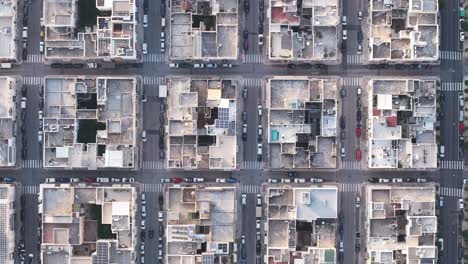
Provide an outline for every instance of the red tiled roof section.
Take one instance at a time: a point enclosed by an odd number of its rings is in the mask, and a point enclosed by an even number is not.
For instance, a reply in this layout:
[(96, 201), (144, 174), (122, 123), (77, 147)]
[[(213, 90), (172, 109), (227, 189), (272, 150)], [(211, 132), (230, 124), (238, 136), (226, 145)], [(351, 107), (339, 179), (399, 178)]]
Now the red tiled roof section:
[(392, 117), (387, 117), (386, 119), (387, 127), (396, 127), (397, 125), (397, 117), (395, 116), (390, 116)]
[(373, 116), (380, 116), (381, 114), (381, 110), (374, 108), (373, 111)]
[(283, 7), (273, 7), (271, 10), (271, 15), (272, 23), (281, 24), (296, 24), (299, 22), (299, 18), (290, 16), (287, 14), (283, 12)]

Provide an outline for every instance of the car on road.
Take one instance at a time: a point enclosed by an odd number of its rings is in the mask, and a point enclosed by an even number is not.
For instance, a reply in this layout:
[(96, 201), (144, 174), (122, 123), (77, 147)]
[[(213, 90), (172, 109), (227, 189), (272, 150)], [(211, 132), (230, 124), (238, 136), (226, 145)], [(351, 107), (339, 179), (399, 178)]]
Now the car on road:
[(357, 112), (357, 117), (356, 118), (359, 123), (362, 119), (362, 112), (363, 111), (359, 110)]
[(261, 141), (262, 141), (263, 131), (262, 125), (259, 125), (258, 128), (258, 140)]
[(179, 68), (179, 64), (177, 63), (170, 63), (169, 66), (171, 68)]
[(70, 182), (73, 183), (79, 183), (80, 181), (80, 179), (78, 178), (70, 178)]
[(241, 203), (244, 207), (246, 204), (246, 195), (244, 192), (241, 196)]
[(21, 103), (20, 106), (21, 104), (21, 109), (25, 109), (26, 107), (26, 101), (27, 101), (26, 97), (22, 97), (21, 99)]
[(464, 207), (464, 200), (463, 199), (459, 199), (459, 208), (461, 211)]
[(205, 65), (201, 63), (199, 64), (200, 63), (195, 63), (194, 65), (193, 63), (193, 68), (204, 68), (205, 66)]
[(258, 29), (258, 33), (261, 34), (263, 34), (264, 30), (263, 25), (263, 23), (259, 23)]
[(195, 183), (199, 183), (204, 182), (204, 178), (193, 178), (193, 180)]
[(145, 220), (141, 220), (140, 230), (141, 228), (141, 230), (145, 230)]
[(244, 51), (248, 51), (249, 45), (248, 44), (248, 40), (246, 40), (248, 39), (244, 40), (243, 47)]
[(158, 222), (163, 222), (163, 211), (158, 211)]
[(439, 203), (440, 207), (443, 207), (444, 205), (444, 197), (442, 196), (440, 196)]
[(169, 178), (161, 178), (161, 183), (170, 183), (171, 181), (171, 179)]
[(263, 44), (264, 37), (263, 34), (259, 34), (258, 37), (258, 45), (260, 46), (264, 45)]
[(146, 217), (146, 207), (147, 206), (143, 205), (141, 207), (141, 217), (144, 218)]
[(362, 18), (363, 14), (362, 11), (358, 11), (358, 20), (362, 20)]
[(226, 179), (224, 178), (217, 178), (216, 181), (218, 183), (226, 183)]
[(256, 222), (256, 228), (258, 231), (261, 227), (261, 221), (257, 219)]
[(244, 30), (243, 33), (243, 37), (244, 39), (248, 39), (249, 35), (249, 34), (248, 30)]
[(359, 97), (362, 93), (362, 91), (361, 87), (358, 87), (357, 90), (357, 94)]
[(244, 6), (244, 11), (245, 13), (249, 13), (249, 0), (244, 0), (244, 4), (243, 8)]
[(358, 196), (356, 196), (356, 208), (359, 208), (360, 206), (360, 197)]
[(357, 47), (357, 54), (362, 54), (362, 44), (358, 44)]
[(146, 142), (147, 141), (146, 134), (146, 130), (143, 130), (141, 135), (142, 141), (142, 142)]
[(357, 148), (356, 151), (356, 161), (361, 161), (362, 156), (362, 152), (360, 148)]
[(262, 161), (262, 153), (263, 149), (262, 148), (262, 144), (258, 143), (260, 144), (257, 144), (257, 161), (260, 161), (258, 162)]
[(148, 47), (147, 43), (143, 43), (142, 46), (142, 52), (143, 54), (147, 54), (148, 52)]
[(182, 182), (182, 178), (176, 177), (177, 178), (172, 178), (172, 182), (175, 183), (181, 183)]
[(322, 183), (323, 181), (323, 179), (319, 178), (311, 178), (310, 181), (312, 183)]
[(142, 205), (146, 205), (146, 194), (143, 192), (141, 195), (141, 203)]
[(345, 26), (347, 25), (347, 16), (342, 16), (342, 25)]
[(188, 177), (184, 177), (186, 178), (183, 178), (183, 182), (184, 182), (188, 183), (193, 182), (193, 178)]
[(218, 66), (219, 65), (212, 63), (210, 63), (206, 65), (206, 68), (217, 68)]
[(257, 194), (257, 206), (261, 206), (262, 204), (262, 195), (261, 194)]
[(346, 155), (345, 147), (343, 145), (341, 148), (340, 154), (341, 152), (341, 157), (343, 157), (343, 159)]
[(96, 180), (92, 178), (88, 177), (85, 177), (84, 180), (85, 182), (90, 183), (97, 181)]
[(261, 116), (262, 116), (262, 111), (263, 111), (261, 103), (260, 105), (259, 103), (257, 108), (258, 110), (258, 115)]
[(134, 178), (122, 178), (122, 182), (125, 183), (134, 183)]
[(379, 182), (382, 183), (388, 183), (391, 181), (389, 179), (383, 178), (379, 178)]
[(227, 182), (230, 183), (236, 183), (237, 181), (237, 179), (233, 177), (229, 177), (228, 179), (227, 177)]
[(341, 129), (345, 129), (346, 127), (346, 123), (345, 118), (346, 117), (342, 116), (340, 118), (340, 127)]
[(245, 122), (242, 126), (242, 140), (245, 141), (247, 140), (247, 125)]
[(342, 87), (341, 91), (340, 95), (341, 93), (341, 98), (345, 98), (347, 93), (346, 94), (346, 90), (347, 89), (343, 88)]
[(288, 175), (286, 176), (291, 177), (296, 177), (297, 176), (297, 172), (295, 171), (288, 171)]
[(111, 182), (116, 183), (118, 183), (122, 181), (118, 178), (111, 178)]
[(241, 244), (245, 245), (246, 242), (245, 235), (242, 235), (241, 238)]
[(281, 179), (281, 183), (291, 183), (291, 179), (287, 178), (283, 179)]
[(305, 179), (303, 178), (295, 178), (294, 181), (294, 183), (305, 183)]
[(427, 182), (427, 179), (423, 178), (417, 178), (416, 182), (417, 181), (419, 183), (423, 183)]
[(345, 29), (343, 29), (342, 34), (342, 38), (343, 40), (347, 40), (347, 30)]
[(223, 68), (231, 68), (234, 66), (230, 63), (225, 63), (220, 66)]
[(48, 183), (55, 183), (55, 178), (46, 178), (45, 182)]
[(403, 182), (403, 179), (401, 178), (396, 178), (392, 179), (392, 182), (395, 183), (399, 183)]
[(465, 36), (463, 31), (462, 31), (459, 33), (460, 37), (459, 36), (460, 41), (464, 42), (463, 41), (465, 40)]
[(356, 137), (360, 138), (361, 136), (362, 131), (360, 127), (357, 127), (356, 130)]
[(242, 92), (242, 96), (244, 100), (247, 99), (248, 95), (248, 89), (245, 87), (244, 87)]
[(268, 178), (268, 183), (278, 183), (278, 181), (279, 180), (270, 178), (269, 180)]
[(242, 120), (245, 124), (247, 121), (247, 113), (248, 112), (244, 111), (242, 113)]

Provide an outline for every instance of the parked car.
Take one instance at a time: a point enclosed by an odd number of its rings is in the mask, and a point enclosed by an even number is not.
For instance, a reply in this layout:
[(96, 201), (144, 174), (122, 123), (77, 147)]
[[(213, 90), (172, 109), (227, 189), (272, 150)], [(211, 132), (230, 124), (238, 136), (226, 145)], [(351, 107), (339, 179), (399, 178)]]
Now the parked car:
[(174, 178), (172, 178), (172, 182), (175, 183), (181, 183), (182, 181), (182, 179), (178, 177)]
[(230, 178), (227, 178), (227, 182), (230, 183), (236, 183), (237, 181), (237, 179), (232, 177), (228, 177)]
[(358, 149), (357, 147), (356, 152), (356, 159), (357, 161), (361, 161), (362, 156), (362, 152), (359, 147)]
[(305, 179), (303, 178), (295, 178), (294, 181), (294, 183), (305, 183)]
[(245, 122), (242, 126), (242, 140), (245, 141), (247, 140), (247, 125)]
[(169, 178), (161, 178), (161, 183), (170, 183), (171, 181), (171, 179)]
[(264, 38), (263, 34), (259, 34), (258, 37), (258, 44), (259, 46), (263, 46), (263, 42)]
[(261, 141), (262, 141), (263, 131), (262, 125), (259, 125), (258, 128), (258, 140)]
[(423, 178), (417, 178), (417, 182), (419, 183), (423, 183), (427, 182), (427, 179)]
[(218, 183), (226, 183), (226, 179), (224, 178), (217, 178), (216, 181)]
[(199, 183), (204, 182), (204, 178), (195, 178), (192, 180), (196, 183)]
[(257, 109), (258, 107), (258, 115), (261, 116), (262, 116), (262, 105), (260, 104), (259, 103)]
[(459, 208), (461, 211), (464, 207), (464, 203), (463, 199), (459, 199)]
[(261, 194), (257, 194), (257, 206), (261, 206), (262, 204), (262, 195)]
[(246, 195), (244, 192), (241, 196), (241, 203), (244, 207), (246, 204)]
[(183, 178), (183, 181), (187, 183), (189, 183), (193, 182), (193, 178), (188, 177), (184, 177), (186, 178)]
[(163, 222), (163, 211), (158, 211), (158, 222)]
[(281, 178), (281, 183), (291, 183), (291, 179), (287, 178), (283, 178), (282, 180)]
[(395, 183), (399, 183), (403, 182), (403, 179), (401, 178), (396, 178), (392, 179), (392, 182)]
[(356, 207), (359, 208), (360, 206), (360, 197), (358, 196), (356, 196)]
[(360, 127), (357, 127), (356, 130), (356, 137), (360, 138), (361, 136), (362, 131)]
[(269, 180), (268, 178), (268, 183), (278, 183), (278, 181), (279, 180), (270, 178)]
[(319, 178), (311, 178), (310, 181), (312, 183), (322, 183), (323, 181), (323, 179)]
[(388, 183), (391, 181), (389, 179), (381, 178), (379, 178), (379, 182), (382, 183)]

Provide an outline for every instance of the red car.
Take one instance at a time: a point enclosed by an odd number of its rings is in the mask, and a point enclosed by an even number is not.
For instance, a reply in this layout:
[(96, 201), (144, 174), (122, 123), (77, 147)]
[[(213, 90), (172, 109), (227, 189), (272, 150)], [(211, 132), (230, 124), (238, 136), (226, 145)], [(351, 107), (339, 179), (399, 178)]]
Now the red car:
[(356, 129), (356, 135), (359, 139), (361, 136), (361, 129), (362, 128), (358, 127)]
[(356, 160), (359, 161), (361, 160), (361, 156), (362, 154), (360, 149), (358, 148), (356, 151)]
[(95, 182), (95, 179), (89, 178), (90, 177), (86, 177), (85, 176), (84, 181), (90, 183)]
[(459, 128), (460, 133), (463, 133), (465, 128), (464, 123), (460, 123)]
[(182, 182), (182, 179), (180, 178), (174, 178), (172, 179), (173, 183), (178, 183)]

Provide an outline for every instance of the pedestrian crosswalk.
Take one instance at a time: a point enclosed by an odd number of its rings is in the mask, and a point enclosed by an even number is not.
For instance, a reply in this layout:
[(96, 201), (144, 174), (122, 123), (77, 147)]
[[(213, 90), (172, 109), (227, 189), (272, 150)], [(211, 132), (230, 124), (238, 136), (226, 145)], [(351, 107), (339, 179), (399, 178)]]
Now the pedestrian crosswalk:
[(244, 78), (243, 80), (242, 78), (243, 84), (243, 86), (262, 86), (263, 82), (264, 81), (260, 78)]
[(440, 195), (442, 196), (446, 196), (457, 197), (461, 198), (463, 194), (463, 189), (454, 188), (446, 187), (440, 187)]
[(143, 81), (144, 85), (160, 85), (165, 84), (165, 78), (161, 76), (144, 76)]
[(457, 169), (461, 170), (464, 169), (464, 161), (452, 160), (441, 160), (439, 165), (440, 169)]
[(39, 186), (35, 185), (25, 185), (23, 186), (22, 187), (22, 194), (38, 194), (39, 190)]
[(157, 63), (165, 63), (167, 60), (167, 58), (165, 54), (144, 54), (143, 56), (143, 60), (144, 62)]
[(22, 160), (21, 163), (21, 168), (42, 168), (43, 166), (43, 161), (41, 160)]
[(440, 58), (444, 60), (462, 60), (463, 58), (463, 53), (460, 51), (440, 51)]
[(241, 185), (241, 193), (245, 193), (250, 194), (248, 193), (252, 194), (259, 193), (260, 189), (260, 186), (258, 185)]
[(362, 56), (363, 55), (358, 54), (355, 54), (351, 55), (347, 55), (347, 64), (362, 64), (363, 61)]
[(263, 58), (262, 54), (243, 54), (242, 58), (242, 62), (245, 63), (263, 63)]
[(28, 54), (27, 56), (26, 63), (43, 63), (44, 61), (44, 55), (42, 54)]
[(253, 161), (243, 161), (241, 165), (241, 170), (261, 170), (262, 168), (262, 164), (261, 162)]
[(165, 168), (165, 162), (163, 161), (156, 161), (152, 160), (154, 161), (143, 161), (143, 169), (152, 170), (164, 170)]
[(162, 190), (162, 184), (147, 184), (143, 183), (142, 185), (141, 183), (141, 192), (161, 192)]
[(342, 161), (340, 164), (341, 169), (348, 170), (361, 170), (361, 166), (360, 162), (354, 161)]
[(441, 91), (452, 92), (459, 92), (463, 91), (463, 83), (459, 82), (455, 83), (444, 83), (444, 81), (441, 85)]
[(42, 85), (43, 81), (43, 77), (35, 76), (24, 76), (23, 79), (23, 84), (26, 85)]
[(359, 192), (360, 188), (360, 184), (358, 183), (339, 183), (338, 186), (338, 190), (341, 192)]
[(343, 77), (343, 86), (360, 86), (361, 84), (361, 78), (357, 77)]

